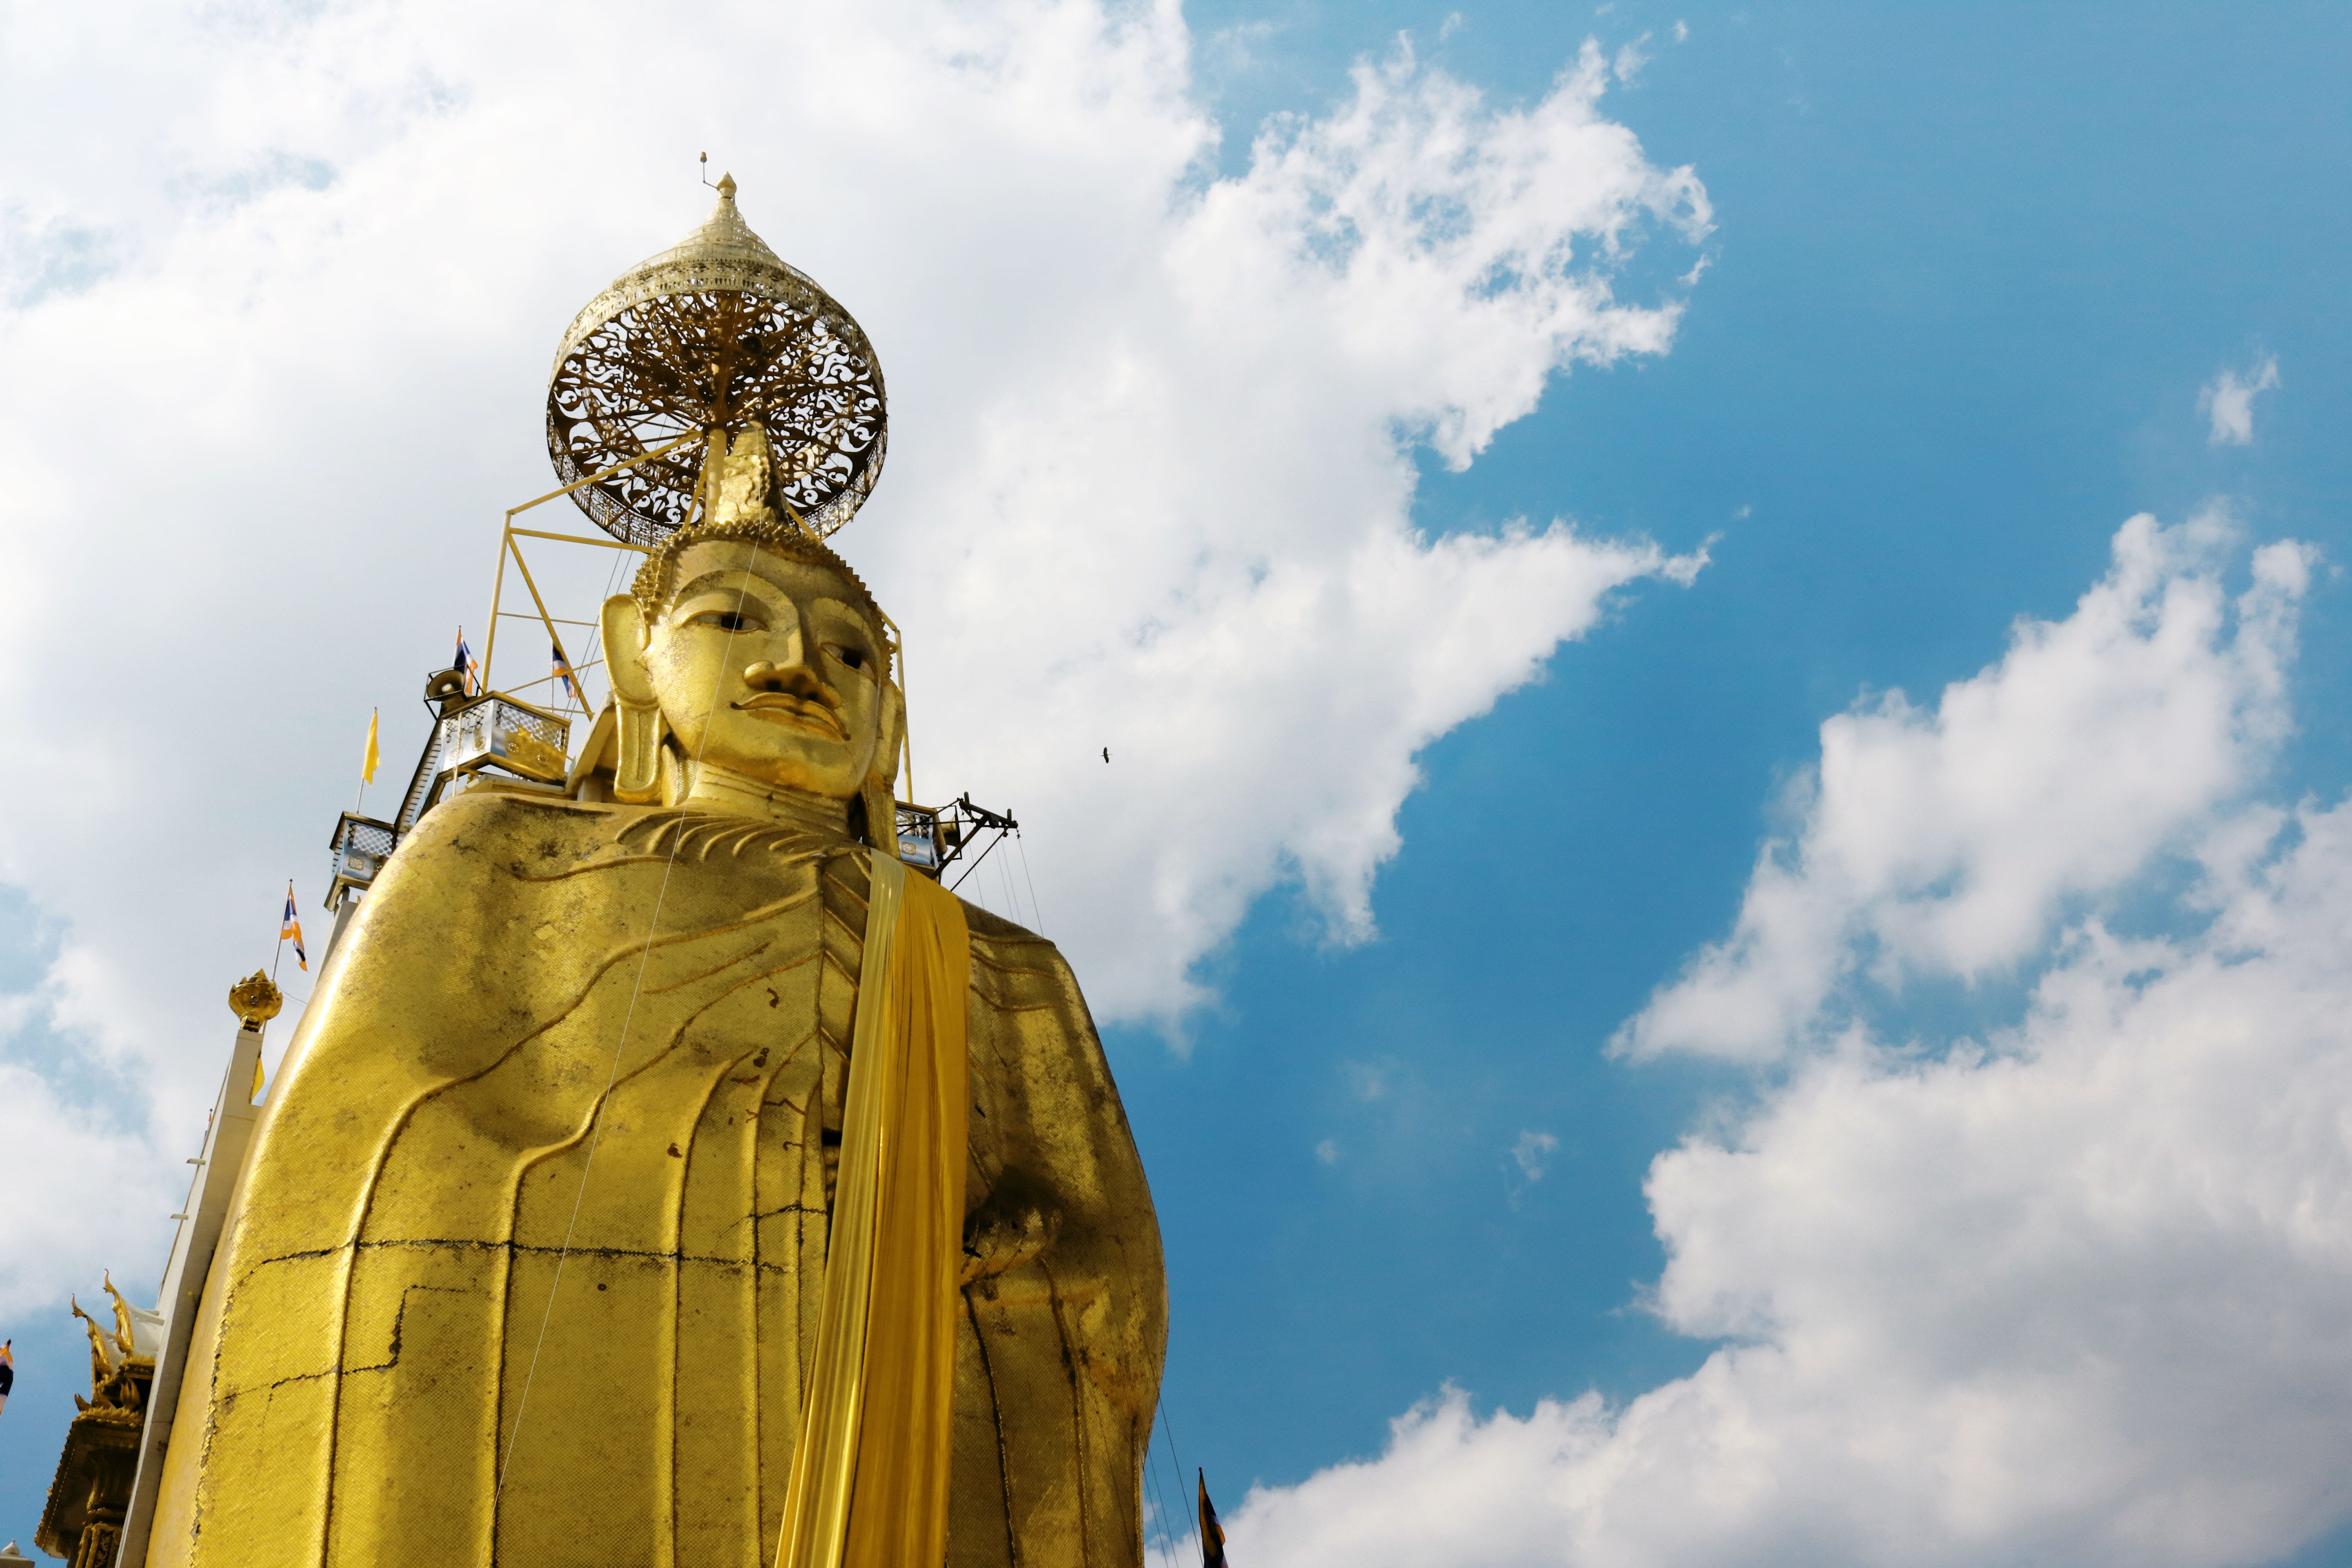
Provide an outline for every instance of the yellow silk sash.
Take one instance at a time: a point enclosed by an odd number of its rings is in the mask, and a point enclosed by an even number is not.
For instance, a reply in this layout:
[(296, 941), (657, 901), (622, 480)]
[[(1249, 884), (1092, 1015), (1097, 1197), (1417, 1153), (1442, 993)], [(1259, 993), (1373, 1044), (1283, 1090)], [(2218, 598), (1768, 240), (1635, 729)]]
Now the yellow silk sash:
[(909, 877), (893, 853), (873, 851), (871, 889), (818, 1334), (786, 1498), (777, 1560), (780, 1568), (929, 1568), (944, 1561), (956, 1322), (967, 1151), (969, 934), (958, 900), (923, 877)]

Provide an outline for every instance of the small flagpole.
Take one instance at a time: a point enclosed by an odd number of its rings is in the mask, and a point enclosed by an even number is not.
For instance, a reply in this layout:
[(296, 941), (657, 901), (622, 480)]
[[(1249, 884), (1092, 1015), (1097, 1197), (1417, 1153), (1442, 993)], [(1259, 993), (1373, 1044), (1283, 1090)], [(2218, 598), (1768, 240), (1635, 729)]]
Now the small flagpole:
[[(364, 793), (368, 784), (368, 769), (363, 765), (362, 774), (353, 812), (354, 816), (362, 815), (364, 798)], [(374, 746), (380, 717), (380, 708), (372, 710), (370, 734), (371, 750)]]
[(273, 987), (282, 957), (282, 952), (285, 942), (285, 922), (281, 910), (280, 930), (271, 968), (270, 976)]

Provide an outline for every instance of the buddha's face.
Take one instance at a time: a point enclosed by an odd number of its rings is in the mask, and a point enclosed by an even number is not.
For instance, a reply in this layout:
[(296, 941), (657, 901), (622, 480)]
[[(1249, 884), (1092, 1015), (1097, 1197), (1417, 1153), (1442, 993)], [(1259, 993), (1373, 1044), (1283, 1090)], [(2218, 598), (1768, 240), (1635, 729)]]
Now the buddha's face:
[(847, 584), (829, 567), (790, 560), (746, 542), (721, 541), (690, 546), (677, 558), (675, 592), (650, 627), (634, 600), (623, 595), (606, 604), (604, 628), (607, 664), (619, 694), (635, 702), (655, 701), (686, 757), (700, 765), (711, 763), (767, 785), (837, 799), (853, 797), (895, 742), (898, 715), (886, 677), (886, 644)]

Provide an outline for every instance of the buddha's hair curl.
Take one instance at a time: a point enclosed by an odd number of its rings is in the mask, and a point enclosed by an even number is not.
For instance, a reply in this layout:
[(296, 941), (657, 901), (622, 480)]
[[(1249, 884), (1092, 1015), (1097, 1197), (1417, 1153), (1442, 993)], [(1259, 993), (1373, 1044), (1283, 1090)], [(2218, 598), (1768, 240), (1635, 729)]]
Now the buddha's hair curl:
[(725, 519), (696, 523), (674, 531), (648, 556), (633, 581), (631, 591), (649, 627), (658, 617), (677, 587), (677, 562), (686, 550), (703, 543), (744, 542), (788, 560), (821, 566), (838, 574), (852, 589), (859, 605), (873, 618), (877, 635), (888, 636), (890, 625), (863, 581), (845, 561), (823, 542), (790, 522)]

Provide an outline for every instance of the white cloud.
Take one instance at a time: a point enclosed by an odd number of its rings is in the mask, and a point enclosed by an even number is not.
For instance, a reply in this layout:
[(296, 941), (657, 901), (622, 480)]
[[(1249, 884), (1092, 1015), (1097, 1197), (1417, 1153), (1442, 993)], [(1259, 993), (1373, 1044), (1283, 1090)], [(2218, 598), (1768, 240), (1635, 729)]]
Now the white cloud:
[(1685, 21), (1678, 19), (1674, 24), (1673, 31), (1675, 43), (1686, 42), (1689, 36), (1689, 29)]
[(1509, 1152), (1523, 1179), (1529, 1184), (1540, 1181), (1546, 1173), (1549, 1159), (1559, 1147), (1559, 1139), (1549, 1131), (1523, 1130)]
[[(9, 1256), (0, 1267), (0, 1316), (11, 1318), (62, 1299), (68, 1288), (93, 1292), (106, 1268), (144, 1265), (168, 1242), (190, 1171), (156, 1145), (135, 1089), (122, 1097), (133, 1113), (127, 1123), (60, 1089), (45, 1074), (23, 1063), (0, 1059), (0, 1149), (6, 1150), (8, 1203), (0, 1221)], [(200, 1146), (205, 1125), (201, 1115), (169, 1131), (192, 1152)], [(122, 1283), (128, 1290), (139, 1275), (126, 1268)]]
[[(2352, 802), (2287, 809), (2208, 800), (2183, 826), (2200, 869), (2162, 937), (2128, 940), (2085, 918), (2049, 941), (2051, 962), (2019, 1023), (1980, 1040), (1888, 1043), (1866, 1016), (1717, 1132), (1695, 1136), (1654, 1162), (1646, 1190), (1670, 1260), (1650, 1305), (1676, 1331), (1726, 1341), (1697, 1372), (1618, 1406), (1592, 1395), (1483, 1416), (1452, 1389), (1398, 1420), (1383, 1454), (1250, 1496), (1229, 1521), (1235, 1558), (1273, 1568), (1535, 1564), (2063, 1564), (2193, 1568), (2259, 1563), (2295, 1550), (2347, 1517), (2337, 1458), (2352, 1437)], [(2092, 723), (2063, 742), (2066, 763), (2122, 791), (2152, 760)], [(2044, 719), (2004, 679), (1986, 689), (2010, 697), (1972, 735), (2010, 755), (2049, 747)], [(1920, 773), (1884, 767), (1854, 784), (1851, 805), (1901, 814)], [(2143, 639), (2105, 637), (2082, 649), (2129, 689)], [(2254, 635), (2252, 610), (2231, 640), (2211, 633), (2219, 607), (2174, 634), (2219, 660)], [(1958, 880), (1915, 901), (1954, 911), (1976, 895)], [(1846, 975), (1871, 957), (1866, 931), (1845, 927)], [(2207, 572), (2174, 559), (2169, 593), (2188, 592)], [(2267, 592), (2290, 599), (2284, 555), (2272, 554)], [(2020, 647), (2065, 638), (2070, 623), (2021, 637)], [(2144, 603), (2142, 631), (2160, 634), (2166, 613)], [(2116, 856), (2102, 889), (2130, 873)]]
[[(1507, 112), (1406, 56), (1360, 68), (1347, 102), (1268, 128), (1239, 177), (1207, 178), (1215, 132), (1191, 94), (1187, 32), (1171, 3), (718, 6), (689, 35), (655, 35), (613, 0), (552, 9), (421, 1), (272, 10), (50, 11), (13, 20), (0, 89), (0, 167), (6, 176), (0, 428), (13, 504), (0, 522), (0, 720), (16, 741), (0, 788), (0, 869), (64, 930), (38, 1024), (11, 1052), (85, 1051), (154, 1095), (167, 1162), (217, 1079), (220, 988), (265, 955), (288, 873), (314, 908), (321, 838), (348, 792), (367, 709), (383, 705), (389, 771), (423, 736), (413, 693), (460, 621), (478, 630), (499, 510), (548, 486), (537, 425), (548, 356), (571, 314), (618, 271), (703, 218), (694, 152), (737, 174), (752, 226), (847, 302), (877, 343), (894, 396), (890, 472), (841, 545), (910, 634), (918, 787), (1016, 809), (1044, 912), (1105, 1018), (1174, 1018), (1200, 996), (1190, 973), (1269, 886), (1299, 879), (1343, 941), (1371, 930), (1369, 890), (1423, 746), (1524, 682), (1641, 578), (1688, 582), (1700, 560), (1553, 523), (1431, 541), (1412, 528), (1414, 440), (1463, 468), (1565, 367), (1665, 351), (1681, 305), (1620, 300), (1612, 280), (1633, 247), (1704, 237), (1706, 195), (1688, 170), (1661, 170), (1599, 109), (1610, 68), (1590, 47), (1538, 102)], [(23, 1279), (49, 1267), (0, 1220), (0, 1254)]]
[(2252, 439), (2252, 406), (2255, 395), (2280, 385), (2276, 355), (2267, 355), (2242, 377), (2235, 370), (2223, 370), (2200, 392), (2199, 409), (2210, 419), (2210, 445), (2250, 445)]
[(1631, 85), (1651, 57), (1643, 47), (1653, 36), (1646, 31), (1638, 37), (1621, 47), (1613, 59), (1611, 71), (1621, 83)]
[(1227, 25), (1194, 40), (1194, 58), (1223, 70), (1237, 71), (1261, 64), (1257, 52), (1277, 31), (1270, 21), (1260, 19)]
[(2118, 886), (2163, 849), (2182, 847), (2211, 810), (2255, 783), (2291, 722), (2283, 678), (2312, 560), (2305, 547), (2280, 542), (2253, 553), (2252, 584), (2232, 600), (2221, 582), (2232, 530), (2220, 512), (2169, 529), (2137, 516), (2115, 535), (2113, 567), (2062, 622), (2019, 621), (2000, 662), (1946, 689), (1932, 710), (1913, 706), (1899, 690), (1864, 701), (1822, 726), (1822, 763), (1792, 791), (1799, 826), (1760, 853), (1731, 936), (1706, 949), (1619, 1034), (1617, 1047), (1640, 1057), (1675, 1050), (1762, 1060), (1843, 1026), (1839, 987), (1860, 974), (1891, 989), (1918, 979), (1983, 980), (2010, 973), (2039, 949), (2071, 902)]
[(1327, 1138), (1317, 1144), (1314, 1151), (1317, 1161), (1326, 1166), (1336, 1165), (1339, 1157), (1339, 1152), (1335, 1140)]

